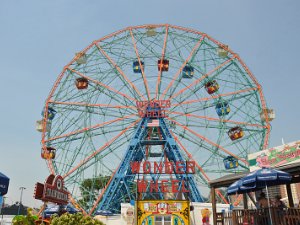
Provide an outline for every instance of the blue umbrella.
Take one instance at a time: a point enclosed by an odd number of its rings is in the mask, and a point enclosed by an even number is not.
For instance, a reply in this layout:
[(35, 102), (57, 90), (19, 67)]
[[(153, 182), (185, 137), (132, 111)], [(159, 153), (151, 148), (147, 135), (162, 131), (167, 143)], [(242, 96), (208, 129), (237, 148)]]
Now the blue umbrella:
[(258, 188), (254, 186), (253, 188), (253, 186), (243, 185), (242, 183), (242, 179), (239, 180), (235, 182), (231, 185), (228, 187), (227, 192), (228, 195), (239, 194), (247, 193), (250, 192), (260, 190), (263, 188)]
[(9, 178), (0, 172), (0, 196), (1, 196), (5, 195), (8, 191), (9, 182)]
[(271, 186), (285, 184), (290, 183), (292, 178), (290, 174), (276, 169), (268, 168), (263, 168), (253, 172), (242, 178), (242, 185), (254, 188), (263, 188), (266, 186)]

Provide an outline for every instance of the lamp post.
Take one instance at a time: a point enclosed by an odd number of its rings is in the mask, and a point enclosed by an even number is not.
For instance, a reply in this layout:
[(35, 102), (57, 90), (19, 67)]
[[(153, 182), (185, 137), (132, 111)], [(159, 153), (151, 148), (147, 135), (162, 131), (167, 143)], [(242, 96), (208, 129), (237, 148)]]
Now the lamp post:
[(20, 212), (20, 209), (22, 202), (23, 190), (27, 189), (24, 187), (20, 187), (19, 190), (21, 190), (20, 199), (18, 210), (18, 216)]

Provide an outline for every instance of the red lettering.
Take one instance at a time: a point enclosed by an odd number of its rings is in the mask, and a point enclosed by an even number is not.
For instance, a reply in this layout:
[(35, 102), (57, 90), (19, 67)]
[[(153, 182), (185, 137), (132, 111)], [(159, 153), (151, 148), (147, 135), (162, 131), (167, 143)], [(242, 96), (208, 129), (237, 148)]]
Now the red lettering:
[(151, 117), (152, 112), (151, 111), (147, 111), (146, 113), (147, 117)]
[(131, 168), (131, 172), (134, 174), (139, 173), (140, 169), (140, 162), (135, 161), (130, 163)]
[(182, 174), (185, 172), (182, 170), (184, 167), (184, 165), (180, 165), (185, 163), (181, 161), (177, 161), (176, 164), (176, 173), (178, 174)]
[(174, 193), (178, 193), (178, 186), (179, 180), (173, 180), (171, 181), (172, 183), (172, 192)]
[(159, 192), (158, 187), (158, 181), (151, 181), (150, 184), (150, 192), (155, 192), (155, 193)]
[(165, 173), (168, 174), (172, 174), (173, 172), (173, 163), (171, 162), (165, 162)]
[(154, 162), (154, 173), (157, 174), (162, 174), (163, 167), (162, 162), (159, 162), (159, 164), (156, 162)]
[(164, 193), (170, 192), (168, 190), (168, 185), (164, 183), (168, 183), (168, 180), (161, 180), (161, 192)]
[(139, 193), (142, 193), (147, 191), (147, 186), (148, 182), (145, 180), (137, 180), (137, 188)]
[(158, 116), (158, 111), (152, 111), (152, 117), (153, 117), (157, 118)]
[(182, 182), (181, 191), (184, 193), (190, 192), (188, 191), (190, 190), (186, 189), (185, 185), (185, 181), (183, 180), (182, 180)]
[(186, 161), (186, 173), (195, 174), (195, 161)]
[(143, 173), (148, 174), (151, 172), (151, 163), (149, 161), (145, 161), (143, 165)]

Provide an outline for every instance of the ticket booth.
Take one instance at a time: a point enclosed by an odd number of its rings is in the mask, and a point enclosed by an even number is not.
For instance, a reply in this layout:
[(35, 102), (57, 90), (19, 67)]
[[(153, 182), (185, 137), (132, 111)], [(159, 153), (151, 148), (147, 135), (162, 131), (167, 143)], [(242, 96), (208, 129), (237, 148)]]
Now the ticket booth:
[(137, 225), (190, 225), (190, 202), (183, 200), (141, 200), (136, 202), (136, 214), (135, 212), (136, 217)]

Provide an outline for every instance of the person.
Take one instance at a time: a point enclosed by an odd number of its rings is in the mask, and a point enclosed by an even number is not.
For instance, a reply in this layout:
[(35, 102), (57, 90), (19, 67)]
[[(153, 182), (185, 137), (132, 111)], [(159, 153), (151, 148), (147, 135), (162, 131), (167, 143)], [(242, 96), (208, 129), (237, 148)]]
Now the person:
[(276, 207), (281, 209), (286, 208), (286, 206), (284, 202), (282, 201), (281, 200), (281, 196), (280, 195), (276, 195), (275, 198), (273, 205)]
[(258, 200), (258, 208), (267, 208), (268, 206), (268, 201), (265, 195), (265, 193), (261, 192)]
[(283, 201), (282, 202), (281, 197), (280, 195), (276, 195), (275, 198), (274, 203), (273, 201), (273, 206), (276, 207), (277, 214), (279, 219), (281, 223), (282, 224), (286, 224), (285, 217), (284, 219), (285, 212), (284, 208), (288, 208), (287, 207)]
[(257, 224), (266, 225), (264, 224), (269, 224), (269, 218), (268, 209), (267, 209), (269, 205), (268, 203), (268, 199), (266, 197), (265, 193), (262, 192), (260, 193), (256, 206), (258, 210), (259, 208), (258, 213)]

